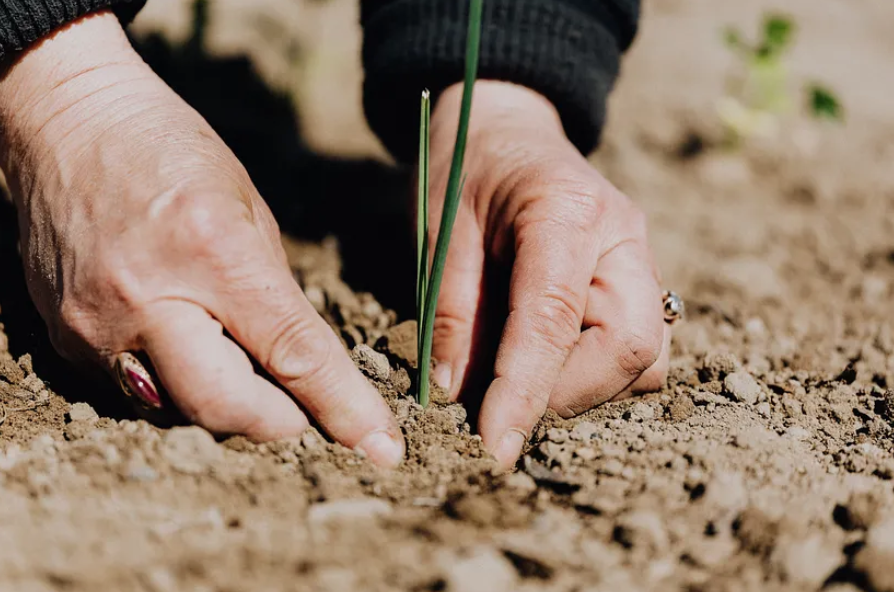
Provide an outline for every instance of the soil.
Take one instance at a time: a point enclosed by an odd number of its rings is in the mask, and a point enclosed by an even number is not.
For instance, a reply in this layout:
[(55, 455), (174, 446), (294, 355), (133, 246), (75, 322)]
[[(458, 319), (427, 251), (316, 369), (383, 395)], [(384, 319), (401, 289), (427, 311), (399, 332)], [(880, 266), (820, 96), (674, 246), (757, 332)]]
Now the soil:
[[(671, 375), (665, 390), (645, 398), (606, 405), (572, 421), (546, 416), (514, 474), (496, 475), (461, 406), (437, 404), (424, 411), (405, 396), (411, 381), (414, 328), (368, 293), (356, 293), (346, 282), (356, 235), (337, 240), (286, 242), (299, 281), (399, 417), (411, 450), (402, 468), (387, 473), (312, 430), (299, 438), (259, 446), (237, 437), (219, 443), (198, 427), (157, 429), (116, 407), (114, 391), (77, 375), (54, 357), (25, 295), (8, 232), (1, 232), (4, 281), (0, 285), (0, 400), (5, 410), (0, 428), (0, 589), (90, 591), (392, 590), (457, 592), (659, 590), (894, 590), (894, 118), (889, 99), (894, 81), (893, 5), (887, 0), (792, 0), (784, 4), (801, 28), (789, 75), (794, 85), (819, 76), (839, 92), (849, 112), (846, 126), (823, 126), (792, 114), (777, 137), (725, 151), (712, 109), (731, 63), (718, 39), (723, 25), (753, 26), (771, 2), (645, 1), (643, 29), (612, 100), (610, 123), (595, 165), (646, 208), (665, 282), (686, 297), (690, 316), (675, 329)], [(349, 0), (324, 3), (257, 2), (256, 11), (283, 26), (304, 15), (295, 33), (311, 56), (289, 71), (313, 79), (320, 61), (335, 60), (350, 89), (327, 111), (307, 93), (297, 98), (307, 148), (332, 152), (346, 134), (346, 153), (365, 158), (381, 154), (367, 130), (326, 125), (345, 116), (359, 122), (357, 56), (320, 32), (320, 23), (341, 23), (343, 38), (356, 39), (356, 6)], [(369, 276), (394, 284), (393, 265), (376, 255), (375, 237), (400, 228), (392, 218), (392, 230), (360, 227)], [(283, 43), (274, 35), (269, 45), (246, 43), (267, 84), (284, 72), (261, 54)], [(164, 22), (164, 0), (157, 1), (137, 29), (143, 34)], [(220, 2), (221, 22), (251, 23), (235, 2)], [(180, 13), (170, 10), (173, 34)]]

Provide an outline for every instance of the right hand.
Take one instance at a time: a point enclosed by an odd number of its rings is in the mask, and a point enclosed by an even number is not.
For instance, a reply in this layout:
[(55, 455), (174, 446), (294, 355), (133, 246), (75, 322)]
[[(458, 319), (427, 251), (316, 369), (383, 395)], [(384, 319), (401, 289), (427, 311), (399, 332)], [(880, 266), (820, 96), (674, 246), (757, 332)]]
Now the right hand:
[[(28, 287), (59, 351), (70, 360), (96, 363), (110, 370), (119, 352), (145, 351), (171, 399), (187, 418), (216, 433), (242, 434), (258, 441), (298, 435), (310, 425), (302, 406), (339, 442), (364, 452), (379, 465), (396, 466), (404, 456), (404, 440), (387, 404), (354, 366), (336, 336), (312, 308), (289, 271), (276, 222), (237, 159), (203, 119), (162, 82), (135, 54), (113, 14), (105, 12), (79, 19), (18, 58), (0, 82), (0, 154), (18, 207)], [(246, 351), (280, 384), (276, 385), (256, 374)]]

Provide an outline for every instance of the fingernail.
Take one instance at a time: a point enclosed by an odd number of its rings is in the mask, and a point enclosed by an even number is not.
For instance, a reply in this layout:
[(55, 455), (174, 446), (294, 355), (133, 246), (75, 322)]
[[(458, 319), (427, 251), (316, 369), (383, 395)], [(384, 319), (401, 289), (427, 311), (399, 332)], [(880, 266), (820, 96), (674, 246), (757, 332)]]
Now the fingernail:
[(122, 385), (129, 394), (136, 397), (145, 404), (149, 406), (157, 409), (162, 407), (162, 403), (157, 390), (153, 383), (152, 379), (139, 361), (131, 355), (123, 355), (119, 357), (117, 368)]
[(445, 390), (449, 393), (452, 385), (452, 368), (450, 364), (443, 362), (439, 362), (433, 371), (432, 376), (436, 384)]
[(502, 437), (497, 445), (491, 452), (497, 461), (499, 470), (507, 471), (512, 468), (520, 456), (523, 447), (527, 439), (526, 435), (519, 430), (515, 429), (509, 429)]
[(364, 437), (355, 449), (367, 455), (375, 464), (388, 468), (392, 468), (396, 467), (403, 461), (405, 453), (405, 446), (402, 438), (393, 434), (388, 430), (377, 430)]

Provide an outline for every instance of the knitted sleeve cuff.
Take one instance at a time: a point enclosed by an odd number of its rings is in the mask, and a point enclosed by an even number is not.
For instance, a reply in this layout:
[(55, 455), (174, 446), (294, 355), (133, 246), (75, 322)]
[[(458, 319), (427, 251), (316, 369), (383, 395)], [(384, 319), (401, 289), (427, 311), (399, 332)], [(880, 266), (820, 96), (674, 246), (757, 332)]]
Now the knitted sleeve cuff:
[(113, 9), (123, 24), (128, 24), (145, 4), (146, 0), (0, 0), (0, 60), (13, 53), (21, 51), (59, 27), (89, 13), (108, 8)]
[[(634, 0), (486, 0), (478, 78), (504, 80), (528, 87), (546, 96), (559, 110), (567, 136), (584, 153), (596, 147), (604, 121), (607, 96), (618, 74), (620, 56), (635, 35), (639, 4)], [(463, 79), (468, 0), (363, 0), (364, 47), (363, 58), (366, 75), (364, 86), (364, 105), (369, 123), (395, 157), (405, 162), (413, 159), (418, 146), (418, 95), (425, 87), (431, 90), (435, 99), (447, 87)]]

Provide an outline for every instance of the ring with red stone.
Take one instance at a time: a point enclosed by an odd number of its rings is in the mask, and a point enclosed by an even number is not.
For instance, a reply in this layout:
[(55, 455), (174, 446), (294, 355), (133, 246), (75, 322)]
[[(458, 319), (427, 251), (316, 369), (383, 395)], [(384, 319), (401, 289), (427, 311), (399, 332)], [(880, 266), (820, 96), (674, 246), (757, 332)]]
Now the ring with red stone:
[(115, 362), (115, 371), (118, 383), (124, 394), (133, 399), (142, 406), (151, 409), (162, 409), (162, 399), (150, 373), (135, 355), (129, 352), (124, 352), (117, 356)]

